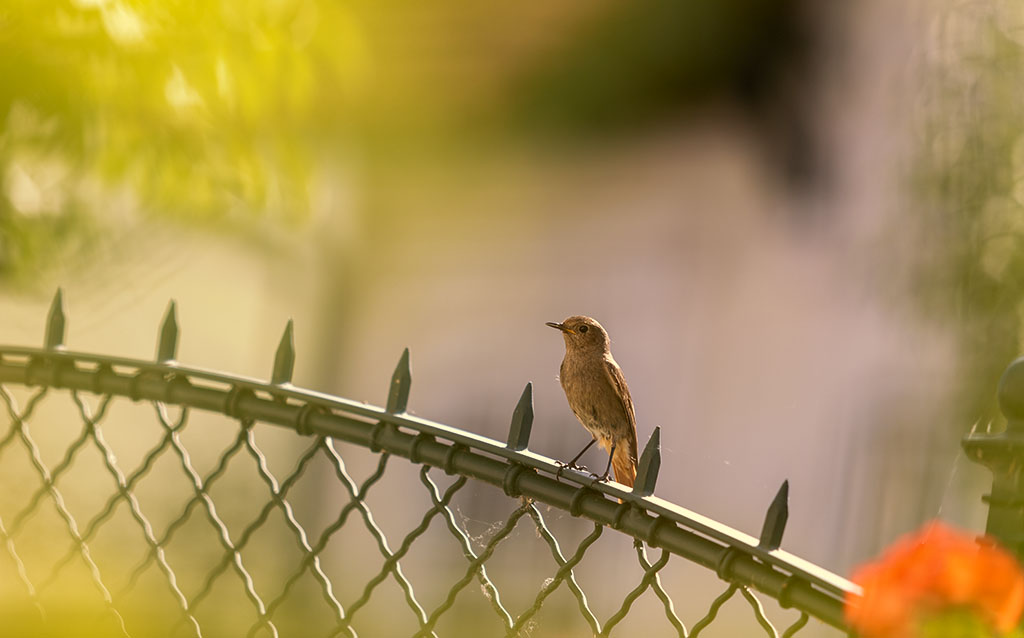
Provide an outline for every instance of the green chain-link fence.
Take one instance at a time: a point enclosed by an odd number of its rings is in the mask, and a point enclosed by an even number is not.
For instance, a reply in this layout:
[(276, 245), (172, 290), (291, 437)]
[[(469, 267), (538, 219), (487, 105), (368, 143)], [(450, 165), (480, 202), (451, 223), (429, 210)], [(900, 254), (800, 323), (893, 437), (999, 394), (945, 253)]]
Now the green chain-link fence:
[[(59, 292), (50, 317), (44, 349), (0, 347), (0, 398), (8, 418), (0, 423), (0, 524), (3, 615), (23, 635), (230, 636), (480, 636), (699, 635), (711, 625), (739, 634), (794, 635), (814, 616), (818, 632), (843, 631), (842, 600), (858, 591), (850, 582), (778, 549), (786, 521), (787, 485), (770, 506), (760, 538), (754, 538), (653, 496), (660, 462), (659, 432), (645, 446), (633, 491), (560, 468), (553, 460), (528, 451), (533, 396), (528, 385), (514, 411), (507, 444), (409, 415), (406, 410), (411, 382), (408, 352), (401, 356), (384, 409), (296, 388), (290, 384), (294, 355), (291, 325), (285, 330), (269, 383), (188, 368), (174, 362), (178, 333), (173, 304), (161, 329), (156, 363), (74, 353), (64, 350), (64, 315)], [(768, 613), (754, 591), (767, 594)]]

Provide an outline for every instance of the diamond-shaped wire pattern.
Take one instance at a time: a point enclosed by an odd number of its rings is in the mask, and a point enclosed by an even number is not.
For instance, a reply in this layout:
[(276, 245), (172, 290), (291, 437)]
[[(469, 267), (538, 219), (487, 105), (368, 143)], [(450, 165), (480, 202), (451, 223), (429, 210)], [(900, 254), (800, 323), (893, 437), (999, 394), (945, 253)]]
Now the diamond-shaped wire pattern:
[[(495, 635), (524, 636), (701, 635), (738, 591), (750, 609), (744, 614), (738, 602), (727, 626), (775, 637), (780, 635), (750, 587), (730, 577), (723, 593), (710, 601), (689, 581), (695, 569), (704, 579), (713, 574), (660, 548), (647, 556), (658, 520), (644, 539), (632, 537), (516, 494), (521, 468), (510, 467), (504, 495), (453, 468), (459, 445), (451, 446), (442, 468), (417, 460), (417, 445), (433, 443), (433, 436), (420, 433), (407, 456), (412, 464), (376, 447), (383, 423), (375, 426), (368, 445), (355, 446), (309, 430), (302, 409), (292, 432), (233, 412), (244, 398), (234, 389), (222, 413), (156, 399), (133, 403), (120, 396), (44, 386), (37, 390), (9, 382), (0, 386), (6, 421), (0, 421), (0, 466), (8, 494), (0, 500), (0, 564), (6, 600), (22, 600), (15, 615), (19, 636), (72, 627), (83, 635), (167, 636), (352, 636), (404, 635), (428, 637)], [(791, 636), (808, 624), (809, 614), (799, 610), (781, 636)], [(688, 631), (683, 615), (701, 613)], [(632, 506), (622, 504), (619, 519)]]

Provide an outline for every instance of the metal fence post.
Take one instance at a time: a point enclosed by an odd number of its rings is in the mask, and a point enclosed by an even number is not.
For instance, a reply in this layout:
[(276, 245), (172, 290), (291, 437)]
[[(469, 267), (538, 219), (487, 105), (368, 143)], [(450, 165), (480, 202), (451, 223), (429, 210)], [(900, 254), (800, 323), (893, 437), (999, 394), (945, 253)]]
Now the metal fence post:
[(996, 538), (1024, 563), (1024, 388), (1024, 356), (1011, 363), (1001, 378), (997, 396), (1000, 408), (1007, 420), (1006, 430), (996, 433), (969, 433), (962, 440), (962, 445), (969, 458), (986, 466), (993, 474), (992, 492), (982, 497), (989, 506), (986, 533)]

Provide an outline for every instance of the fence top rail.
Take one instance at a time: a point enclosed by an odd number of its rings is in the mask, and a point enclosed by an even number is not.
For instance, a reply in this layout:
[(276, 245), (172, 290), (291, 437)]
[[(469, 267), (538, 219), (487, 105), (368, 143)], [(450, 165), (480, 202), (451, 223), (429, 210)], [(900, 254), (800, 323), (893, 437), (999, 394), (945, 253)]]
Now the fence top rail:
[[(241, 389), (271, 395), (276, 401), (289, 400), (317, 406), (369, 423), (382, 422), (420, 434), (425, 434), (552, 475), (562, 468), (554, 459), (525, 449), (519, 450), (497, 440), (409, 414), (404, 409), (393, 411), (370, 404), (298, 387), (289, 382), (274, 384), (260, 380), (182, 365), (172, 360), (156, 362), (70, 351), (61, 347), (47, 349), (0, 345), (0, 381), (19, 381), (29, 385), (61, 385), (42, 380), (31, 373), (30, 367), (41, 362), (77, 367), (82, 363), (98, 371), (108, 368), (135, 376), (146, 375), (181, 378), (226, 386), (225, 390)], [(859, 586), (821, 567), (783, 550), (766, 548), (754, 537), (659, 497), (651, 495), (640, 495), (616, 483), (598, 481), (589, 475), (573, 471), (562, 471), (561, 480), (605, 494), (676, 523), (680, 526), (753, 557), (765, 564), (803, 578), (840, 601), (848, 595), (860, 596)]]

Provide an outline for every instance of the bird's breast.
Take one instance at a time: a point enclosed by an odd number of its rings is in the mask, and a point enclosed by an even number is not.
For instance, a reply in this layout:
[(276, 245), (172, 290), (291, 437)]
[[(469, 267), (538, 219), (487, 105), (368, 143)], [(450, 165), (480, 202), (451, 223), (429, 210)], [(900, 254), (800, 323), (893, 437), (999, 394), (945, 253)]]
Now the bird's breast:
[(621, 400), (608, 378), (603, 357), (575, 357), (568, 354), (560, 367), (560, 381), (571, 409), (581, 423), (591, 434), (599, 439), (616, 438), (623, 426), (628, 423)]

